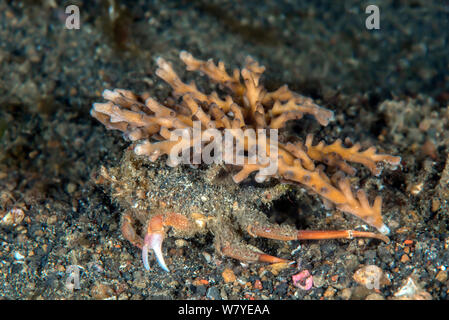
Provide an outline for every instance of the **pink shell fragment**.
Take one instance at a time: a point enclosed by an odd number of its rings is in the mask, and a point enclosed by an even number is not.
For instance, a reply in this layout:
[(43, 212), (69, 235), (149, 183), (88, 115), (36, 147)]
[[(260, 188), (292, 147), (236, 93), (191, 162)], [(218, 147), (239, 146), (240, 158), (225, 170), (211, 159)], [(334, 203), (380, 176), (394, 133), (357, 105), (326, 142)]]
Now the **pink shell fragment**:
[(299, 273), (295, 275), (292, 276), (293, 284), (295, 286), (303, 290), (309, 290), (312, 288), (313, 284), (313, 277), (308, 270), (304, 270)]

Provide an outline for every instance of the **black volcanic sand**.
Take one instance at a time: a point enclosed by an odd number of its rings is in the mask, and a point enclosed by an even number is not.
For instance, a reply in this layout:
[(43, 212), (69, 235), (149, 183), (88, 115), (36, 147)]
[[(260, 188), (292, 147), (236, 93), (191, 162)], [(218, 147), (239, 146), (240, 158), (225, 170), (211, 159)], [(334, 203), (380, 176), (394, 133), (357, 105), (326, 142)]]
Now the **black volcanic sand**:
[[(391, 299), (410, 276), (421, 290), (420, 295), (440, 299), (448, 298), (449, 236), (448, 227), (449, 135), (448, 131), (449, 69), (449, 7), (440, 1), (376, 1), (381, 11), (381, 30), (368, 31), (365, 27), (365, 7), (358, 0), (327, 5), (323, 0), (307, 6), (291, 1), (261, 2), (181, 1), (135, 1), (131, 6), (122, 1), (70, 1), (81, 9), (80, 30), (65, 29), (65, 6), (44, 1), (0, 1), (0, 211), (0, 296), (9, 299)], [(323, 129), (311, 119), (300, 120), (288, 126), (291, 133), (301, 138), (310, 133), (329, 142), (348, 137), (364, 146), (375, 145), (382, 151), (402, 157), (402, 169), (384, 171), (380, 177), (373, 177), (359, 167), (356, 184), (364, 188), (372, 200), (376, 194), (382, 194), (384, 218), (391, 230), (391, 242), (385, 245), (376, 240), (278, 241), (252, 238), (243, 233), (244, 240), (268, 253), (301, 262), (301, 268), (311, 271), (316, 284), (310, 291), (295, 288), (291, 277), (300, 271), (295, 267), (279, 270), (260, 264), (246, 265), (215, 253), (211, 234), (187, 239), (166, 238), (164, 250), (171, 272), (166, 274), (152, 259), (150, 272), (144, 270), (138, 250), (122, 237), (120, 227), (121, 206), (111, 197), (110, 190), (94, 182), (100, 167), (117, 167), (128, 145), (118, 132), (108, 131), (88, 114), (93, 102), (102, 101), (101, 94), (104, 89), (125, 88), (141, 93), (146, 92), (161, 100), (168, 96), (170, 88), (155, 76), (155, 59), (160, 56), (170, 61), (184, 79), (195, 79), (199, 87), (207, 91), (215, 88), (203, 77), (185, 72), (177, 54), (183, 49), (202, 59), (222, 60), (230, 70), (237, 68), (248, 54), (267, 67), (263, 82), (270, 91), (284, 84), (335, 112), (336, 120)], [(255, 207), (275, 222), (292, 224), (304, 229), (363, 229), (361, 221), (349, 215), (324, 208), (320, 199), (294, 187), (270, 207), (251, 197), (243, 205)], [(381, 268), (386, 279), (379, 291), (370, 290), (354, 281), (353, 274), (364, 265), (375, 265)], [(193, 169), (185, 168), (169, 169), (163, 161), (156, 163), (157, 179), (170, 176), (168, 189), (176, 188), (177, 176), (180, 184)], [(80, 266), (80, 288), (72, 291), (65, 286), (71, 266)], [(13, 208), (23, 210), (26, 217), (15, 225), (8, 224), (7, 214)], [(202, 200), (201, 184), (190, 190), (192, 203)], [(259, 195), (261, 187), (248, 181), (237, 188), (256, 188)], [(196, 175), (206, 174), (207, 170), (201, 167)], [(173, 178), (168, 170), (177, 170)], [(235, 185), (227, 191), (236, 193)]]

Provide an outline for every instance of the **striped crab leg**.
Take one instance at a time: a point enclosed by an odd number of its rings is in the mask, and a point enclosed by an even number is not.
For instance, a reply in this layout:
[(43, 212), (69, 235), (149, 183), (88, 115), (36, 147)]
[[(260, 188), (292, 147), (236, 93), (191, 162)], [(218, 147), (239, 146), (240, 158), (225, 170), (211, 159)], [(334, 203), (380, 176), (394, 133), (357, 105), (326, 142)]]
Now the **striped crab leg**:
[(376, 233), (352, 230), (292, 230), (283, 228), (280, 226), (268, 224), (264, 225), (255, 224), (248, 226), (247, 231), (252, 237), (260, 237), (278, 240), (288, 241), (291, 240), (313, 240), (336, 239), (370, 238), (375, 238), (389, 244), (389, 238), (385, 235)]

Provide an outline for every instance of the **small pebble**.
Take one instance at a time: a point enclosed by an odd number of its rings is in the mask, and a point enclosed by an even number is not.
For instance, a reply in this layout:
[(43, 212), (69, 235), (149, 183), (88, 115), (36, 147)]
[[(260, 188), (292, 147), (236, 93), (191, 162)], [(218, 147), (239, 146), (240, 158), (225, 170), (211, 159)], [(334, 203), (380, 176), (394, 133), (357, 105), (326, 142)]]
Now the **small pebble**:
[(348, 300), (350, 299), (352, 294), (352, 290), (350, 288), (346, 288), (341, 291), (340, 296), (343, 300)]
[(206, 287), (203, 285), (198, 285), (200, 286), (196, 286), (196, 293), (200, 296), (204, 296), (206, 293)]
[(100, 300), (110, 299), (113, 295), (114, 293), (111, 287), (107, 285), (103, 284), (100, 283), (93, 286), (90, 292), (90, 294), (93, 299)]
[(202, 253), (207, 263), (210, 263), (212, 259), (211, 255), (208, 253), (204, 251)]
[(439, 271), (437, 275), (436, 276), (436, 280), (437, 280), (442, 283), (447, 281), (448, 277), (448, 275), (446, 271)]
[(69, 194), (73, 194), (76, 190), (77, 188), (76, 184), (72, 183), (68, 183), (66, 189), (67, 187), (67, 191)]
[(212, 300), (220, 300), (221, 298), (221, 296), (219, 291), (217, 287), (210, 287), (207, 291), (206, 297)]
[(331, 287), (331, 286), (327, 288), (323, 295), (326, 298), (331, 298), (335, 295), (336, 289), (332, 288), (334, 287)]
[(359, 269), (354, 273), (353, 278), (359, 284), (363, 285), (369, 289), (379, 289), (383, 285), (387, 284), (388, 281), (383, 273), (382, 269), (377, 266), (373, 265), (369, 265), (363, 267)]
[(288, 288), (288, 284), (285, 282), (283, 282), (276, 286), (276, 287), (274, 291), (274, 294), (278, 295), (280, 297), (285, 297), (287, 293)]
[(56, 270), (58, 270), (60, 272), (65, 272), (65, 270), (66, 270), (64, 266), (59, 264), (59, 265), (56, 266)]
[(2, 225), (9, 226), (13, 225), (13, 226), (17, 225), (21, 223), (25, 216), (25, 214), (23, 210), (19, 208), (14, 208), (10, 210), (9, 210), (5, 216), (0, 220), (0, 224)]
[(260, 290), (264, 289), (263, 288), (262, 284), (260, 280), (256, 280), (254, 283), (254, 289)]
[(19, 252), (15, 252), (14, 254), (14, 258), (17, 260), (22, 260), (26, 257), (24, 256)]
[(47, 220), (47, 224), (51, 225), (57, 222), (58, 219), (56, 215), (52, 215), (48, 217)]
[(372, 290), (362, 285), (362, 286), (359, 285), (352, 290), (351, 299), (354, 300), (364, 300), (368, 295), (372, 293)]
[(432, 201), (432, 209), (431, 207), (432, 212), (435, 212), (439, 210), (441, 203), (439, 199), (435, 198)]
[(319, 288), (321, 288), (325, 283), (325, 277), (322, 275), (316, 275), (313, 277), (314, 287)]
[(183, 239), (176, 239), (175, 241), (175, 245), (179, 248), (185, 247), (187, 244), (187, 242)]
[(385, 300), (385, 298), (381, 295), (377, 293), (373, 293), (369, 295), (364, 299), (367, 300)]
[(227, 268), (223, 271), (222, 276), (226, 284), (227, 283), (234, 282), (236, 279), (236, 277), (234, 273), (231, 269)]
[(427, 292), (420, 287), (413, 278), (413, 277), (410, 276), (405, 282), (397, 291), (394, 295), (394, 298), (398, 300), (432, 300), (432, 296)]
[(274, 263), (267, 266), (265, 267), (274, 275), (278, 275), (280, 271), (284, 270), (285, 269), (290, 267), (289, 263), (281, 262), (279, 263)]

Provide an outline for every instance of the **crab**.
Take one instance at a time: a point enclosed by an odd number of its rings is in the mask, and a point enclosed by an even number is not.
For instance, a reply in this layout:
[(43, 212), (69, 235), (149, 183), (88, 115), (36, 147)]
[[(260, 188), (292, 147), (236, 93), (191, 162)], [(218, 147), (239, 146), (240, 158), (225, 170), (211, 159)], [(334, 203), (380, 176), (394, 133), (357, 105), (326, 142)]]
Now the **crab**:
[[(288, 263), (292, 261), (265, 253), (243, 242), (243, 235), (284, 241), (301, 240), (373, 238), (388, 242), (389, 229), (383, 222), (381, 210), (382, 198), (377, 195), (372, 206), (364, 189), (353, 191), (349, 177), (356, 180), (356, 169), (348, 163), (356, 163), (364, 166), (375, 176), (379, 176), (384, 165), (397, 168), (402, 158), (376, 152), (375, 146), (363, 150), (361, 144), (339, 139), (330, 144), (322, 141), (314, 146), (312, 132), (303, 141), (282, 136), (279, 142), (278, 131), (285, 133), (287, 122), (301, 119), (307, 114), (324, 127), (334, 120), (334, 112), (316, 104), (312, 99), (291, 91), (286, 85), (270, 92), (262, 85), (261, 78), (266, 68), (248, 56), (242, 70), (236, 69), (230, 75), (222, 62), (205, 61), (194, 58), (189, 52), (181, 51), (179, 55), (189, 71), (197, 71), (208, 76), (211, 81), (218, 84), (218, 90), (207, 94), (199, 89), (194, 82), (184, 83), (170, 63), (161, 57), (156, 59), (156, 75), (172, 87), (172, 95), (160, 103), (147, 92), (139, 95), (125, 89), (104, 90), (103, 97), (106, 101), (94, 103), (90, 113), (108, 129), (121, 131), (125, 138), (133, 142), (118, 167), (102, 170), (102, 180), (111, 184), (114, 196), (125, 210), (122, 218), (121, 229), (124, 237), (141, 250), (144, 267), (149, 270), (149, 251), (153, 252), (162, 269), (169, 270), (163, 256), (163, 241), (169, 234), (185, 238), (207, 233), (214, 234), (214, 247), (219, 254), (247, 262)], [(376, 228), (380, 233), (351, 230), (300, 230), (288, 225), (280, 225), (270, 222), (258, 202), (263, 202), (268, 208), (287, 191), (290, 184), (322, 197), (326, 209), (334, 208), (358, 217), (370, 226)], [(216, 162), (196, 161), (210, 155), (211, 146)], [(222, 149), (230, 151), (231, 157), (217, 157)], [(254, 159), (256, 143), (258, 151), (267, 156)], [(234, 152), (242, 157), (243, 162), (233, 161)], [(160, 163), (165, 156), (167, 165)], [(269, 129), (271, 138), (264, 135)]]
[[(388, 236), (371, 232), (351, 230), (297, 230), (292, 225), (271, 223), (261, 207), (271, 207), (274, 200), (281, 198), (290, 189), (284, 184), (265, 185), (264, 187), (251, 183), (243, 185), (231, 183), (227, 168), (219, 165), (198, 169), (182, 166), (171, 168), (157, 162), (152, 162), (128, 149), (123, 157), (119, 166), (107, 169), (102, 167), (96, 183), (111, 185), (112, 195), (124, 209), (121, 219), (121, 230), (123, 237), (140, 250), (144, 268), (150, 271), (149, 253), (153, 252), (160, 267), (168, 272), (169, 268), (164, 258), (163, 242), (168, 236), (172, 236), (186, 239), (210, 233), (214, 235), (214, 248), (220, 255), (236, 259), (246, 263), (278, 263), (293, 264), (295, 261), (270, 255), (243, 241), (244, 233), (252, 237), (258, 237), (284, 241), (299, 240), (373, 238), (388, 242)], [(255, 204), (262, 199), (263, 206)]]

